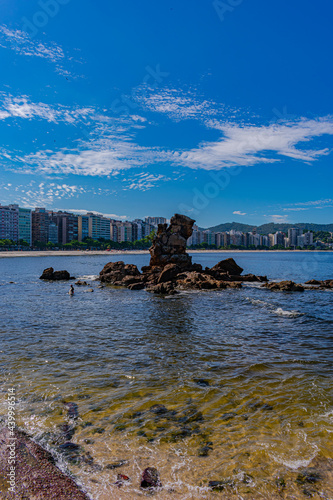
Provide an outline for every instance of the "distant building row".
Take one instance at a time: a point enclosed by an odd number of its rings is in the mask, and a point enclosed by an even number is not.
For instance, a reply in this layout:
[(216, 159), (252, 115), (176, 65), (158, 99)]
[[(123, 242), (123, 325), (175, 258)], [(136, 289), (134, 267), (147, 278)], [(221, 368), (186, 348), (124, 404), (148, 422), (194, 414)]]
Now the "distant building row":
[(298, 228), (290, 228), (288, 231), (288, 236), (282, 232), (276, 232), (275, 234), (263, 235), (257, 234), (255, 230), (251, 232), (245, 233), (232, 230), (228, 232), (213, 232), (209, 230), (200, 231), (198, 227), (194, 226), (193, 234), (188, 240), (188, 246), (197, 245), (204, 243), (211, 245), (215, 245), (218, 247), (227, 247), (231, 245), (247, 247), (258, 247), (260, 246), (269, 248), (278, 245), (287, 248), (304, 247), (313, 245), (313, 232), (307, 232), (303, 234), (302, 230)]
[(121, 221), (108, 218), (101, 215), (89, 212), (83, 216), (61, 211), (55, 212), (40, 208), (32, 210), (13, 205), (4, 206), (0, 205), (0, 239), (10, 239), (16, 242), (23, 240), (32, 246), (36, 241), (44, 243), (65, 244), (75, 240), (82, 241), (87, 237), (97, 240), (102, 238), (116, 242), (131, 242), (145, 238), (156, 228), (159, 223), (167, 223), (166, 219), (162, 217), (148, 217), (144, 220), (138, 219), (131, 221)]

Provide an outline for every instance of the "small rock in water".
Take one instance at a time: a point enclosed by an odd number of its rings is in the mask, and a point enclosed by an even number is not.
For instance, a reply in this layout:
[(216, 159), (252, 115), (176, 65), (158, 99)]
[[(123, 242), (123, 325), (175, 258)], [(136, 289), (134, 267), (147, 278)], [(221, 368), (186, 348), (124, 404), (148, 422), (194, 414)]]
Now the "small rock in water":
[(91, 288), (90, 288), (85, 291), (87, 292), (93, 292), (95, 291)]
[(160, 477), (159, 473), (156, 468), (151, 467), (147, 467), (143, 472), (142, 475), (141, 484), (141, 488), (152, 488), (161, 487), (162, 485), (160, 481)]
[(96, 427), (98, 428), (94, 429), (93, 433), (96, 434), (103, 434), (105, 431), (105, 429), (101, 427)]
[(319, 481), (321, 478), (320, 474), (315, 470), (310, 468), (310, 469), (303, 470), (302, 472), (298, 474), (296, 481), (299, 484), (311, 483), (315, 483)]
[(113, 469), (121, 467), (129, 464), (129, 461), (127, 460), (119, 460), (112, 463), (106, 465), (105, 468), (106, 469), (113, 470)]
[(210, 384), (208, 380), (204, 379), (194, 379), (194, 383), (195, 381), (199, 386), (203, 387), (207, 387), (211, 385)]
[(236, 416), (237, 416), (237, 413), (231, 412), (227, 413), (226, 413), (222, 415), (221, 419), (225, 421), (229, 421), (230, 420)]
[(70, 419), (77, 419), (79, 415), (78, 406), (76, 403), (70, 402), (65, 402), (64, 404), (67, 410), (67, 417)]
[(209, 455), (209, 451), (213, 449), (211, 446), (206, 445), (202, 447), (198, 450), (198, 456), (201, 457), (205, 457)]
[(60, 426), (60, 430), (62, 433), (62, 437), (67, 440), (65, 441), (70, 441), (73, 436), (74, 436), (75, 432), (75, 428), (72, 427), (68, 424), (63, 424), (61, 425)]
[(167, 408), (164, 405), (160, 404), (156, 404), (152, 406), (151, 406), (149, 410), (151, 412), (157, 415), (159, 415), (164, 414), (168, 412)]
[(123, 474), (118, 474), (117, 476), (117, 480), (115, 484), (116, 485), (119, 487), (120, 487), (125, 483), (130, 481), (130, 478), (127, 476)]
[(222, 491), (226, 486), (233, 487), (234, 485), (233, 481), (223, 480), (225, 481), (209, 481), (208, 487), (212, 489), (214, 491)]
[(264, 404), (261, 409), (267, 411), (271, 411), (273, 410), (273, 406), (272, 406), (268, 404)]
[(67, 442), (59, 446), (59, 450), (60, 449), (64, 451), (78, 451), (80, 448), (80, 446), (74, 443), (70, 442)]

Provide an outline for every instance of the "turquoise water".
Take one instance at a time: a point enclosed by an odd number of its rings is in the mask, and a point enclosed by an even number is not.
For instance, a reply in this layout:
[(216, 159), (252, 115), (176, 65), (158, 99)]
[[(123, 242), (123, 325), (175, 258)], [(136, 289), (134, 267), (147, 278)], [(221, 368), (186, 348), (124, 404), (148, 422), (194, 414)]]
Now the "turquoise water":
[[(107, 262), (120, 260), (140, 266), (148, 264), (149, 255), (83, 256), (78, 257), (0, 258), (0, 313), (1, 355), (0, 372), (3, 392), (14, 386), (18, 397), (17, 413), (19, 424), (56, 453), (62, 467), (67, 467), (88, 490), (94, 499), (135, 498), (142, 494), (138, 488), (140, 471), (150, 465), (159, 468), (164, 488), (156, 498), (215, 498), (222, 493), (210, 493), (207, 486), (209, 480), (229, 480), (233, 486), (227, 486), (228, 498), (296, 498), (304, 498), (303, 488), (296, 481), (297, 471), (315, 460), (333, 458), (331, 439), (333, 428), (333, 291), (306, 291), (302, 293), (271, 292), (254, 284), (245, 285), (241, 290), (186, 292), (165, 298), (142, 291), (132, 291), (112, 287), (98, 288), (99, 282), (93, 280)], [(209, 266), (232, 255), (247, 273), (265, 275), (274, 280), (291, 279), (299, 283), (311, 279), (333, 279), (333, 252), (268, 253), (194, 254), (194, 261)], [(65, 418), (63, 400), (77, 403), (80, 415), (73, 440), (94, 458), (94, 464), (71, 463), (52, 441), (52, 435)], [(85, 278), (94, 292), (87, 292), (87, 287), (76, 287), (74, 298), (68, 295), (69, 283), (45, 282), (38, 279), (43, 269), (50, 266), (57, 270), (66, 269), (77, 278)], [(332, 498), (329, 483), (324, 481), (311, 486), (320, 498)], [(133, 481), (119, 490), (113, 485), (118, 471), (127, 474)], [(154, 404), (163, 404), (171, 412), (166, 416), (159, 416), (148, 410)], [(105, 469), (105, 465), (117, 459), (126, 459), (130, 463), (117, 470)], [(200, 449), (209, 443), (208, 457), (199, 456)], [(282, 490), (277, 485), (277, 477), (283, 477), (286, 485)], [(0, 411), (5, 414), (4, 399)]]

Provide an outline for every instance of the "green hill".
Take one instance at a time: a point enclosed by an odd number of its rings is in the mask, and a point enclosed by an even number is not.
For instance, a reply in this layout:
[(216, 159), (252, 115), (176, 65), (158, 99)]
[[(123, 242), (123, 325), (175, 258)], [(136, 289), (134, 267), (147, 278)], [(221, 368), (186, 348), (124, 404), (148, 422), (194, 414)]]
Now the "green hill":
[(251, 225), (235, 222), (225, 223), (215, 226), (207, 228), (214, 232), (224, 232), (232, 230), (244, 232), (251, 232), (255, 227), (259, 234), (265, 234), (274, 233), (277, 231), (287, 232), (289, 228), (293, 227), (316, 232), (321, 231), (333, 232), (333, 224), (296, 223), (295, 224), (287, 223), (275, 223), (273, 222), (261, 225), (256, 227)]

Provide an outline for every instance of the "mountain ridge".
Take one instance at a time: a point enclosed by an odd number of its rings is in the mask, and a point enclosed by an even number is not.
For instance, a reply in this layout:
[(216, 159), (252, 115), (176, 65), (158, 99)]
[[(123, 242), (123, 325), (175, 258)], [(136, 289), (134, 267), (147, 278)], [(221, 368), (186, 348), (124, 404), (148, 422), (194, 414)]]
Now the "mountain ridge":
[(333, 232), (333, 223), (327, 224), (303, 223), (297, 223), (293, 224), (289, 223), (276, 223), (272, 222), (264, 224), (258, 226), (235, 222), (228, 222), (226, 223), (222, 223), (205, 229), (203, 228), (198, 228), (201, 230), (205, 230), (207, 229), (213, 232), (224, 232), (232, 230), (244, 232), (251, 232), (254, 228), (260, 234), (265, 234), (274, 233), (277, 231), (287, 232), (289, 228), (299, 228), (303, 230), (307, 230), (315, 232), (322, 231)]

